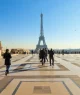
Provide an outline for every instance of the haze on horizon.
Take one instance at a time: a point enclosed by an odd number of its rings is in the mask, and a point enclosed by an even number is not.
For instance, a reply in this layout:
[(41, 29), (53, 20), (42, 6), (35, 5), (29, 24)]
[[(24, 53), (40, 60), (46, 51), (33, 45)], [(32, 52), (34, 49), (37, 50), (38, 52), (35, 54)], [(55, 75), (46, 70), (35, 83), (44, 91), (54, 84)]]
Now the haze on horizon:
[(43, 24), (45, 40), (48, 47), (49, 48), (57, 49), (66, 48), (64, 49), (71, 48), (80, 48), (80, 0), (0, 0), (0, 40), (2, 43), (3, 47), (12, 48), (20, 48), (35, 49), (39, 39), (40, 31), (40, 17), (41, 11), (43, 14)]

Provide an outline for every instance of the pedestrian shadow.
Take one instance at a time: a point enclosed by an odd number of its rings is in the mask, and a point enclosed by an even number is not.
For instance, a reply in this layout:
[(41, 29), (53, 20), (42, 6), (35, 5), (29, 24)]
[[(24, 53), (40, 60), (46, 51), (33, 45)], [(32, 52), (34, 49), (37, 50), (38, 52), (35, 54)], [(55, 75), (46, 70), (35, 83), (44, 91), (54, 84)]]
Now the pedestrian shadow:
[[(23, 64), (19, 64), (17, 65), (11, 65), (10, 68), (13, 67), (15, 67)], [(6, 70), (6, 67), (4, 65), (1, 69), (5, 68)], [(0, 72), (5, 72), (5, 70), (1, 70)], [(12, 70), (8, 70), (11, 71), (15, 69), (10, 69)]]
[[(19, 72), (24, 72), (24, 71), (35, 71), (35, 70), (39, 70), (41, 68), (49, 67), (44, 65), (42, 66), (42, 65), (37, 65), (37, 66), (30, 66), (32, 65), (35, 64), (35, 63), (22, 63), (22, 64), (18, 64), (18, 65), (11, 65), (11, 67), (15, 67), (18, 66), (17, 68), (8, 70), (10, 71), (10, 75), (11, 73), (19, 73)], [(5, 74), (5, 70), (0, 71), (0, 72), (3, 72), (0, 74), (0, 76)], [(29, 67), (24, 68), (25, 65), (27, 66), (27, 65), (30, 65)], [(19, 66), (22, 66), (23, 68), (18, 68)], [(37, 63), (36, 63), (37, 64)], [(41, 64), (41, 63), (40, 63)]]
[(37, 67), (35, 66), (31, 67), (31, 66), (28, 68), (20, 69), (22, 68), (14, 69), (13, 72), (10, 73), (13, 73), (17, 72), (18, 73), (19, 72), (30, 71), (40, 70), (38, 69), (42, 68), (49, 67), (47, 66), (38, 65)]

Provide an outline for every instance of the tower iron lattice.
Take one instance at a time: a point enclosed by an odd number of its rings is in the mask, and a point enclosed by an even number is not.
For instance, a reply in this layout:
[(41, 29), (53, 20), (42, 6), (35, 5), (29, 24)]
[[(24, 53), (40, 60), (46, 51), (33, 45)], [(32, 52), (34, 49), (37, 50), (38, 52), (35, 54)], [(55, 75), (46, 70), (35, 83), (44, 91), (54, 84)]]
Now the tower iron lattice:
[[(38, 44), (36, 46), (36, 52), (37, 52), (41, 49), (46, 48), (47, 50), (47, 45), (46, 44), (44, 35), (43, 30), (43, 14), (41, 12), (40, 18), (41, 16), (41, 21), (40, 30), (40, 34)], [(43, 45), (40, 45), (41, 41), (43, 41)]]

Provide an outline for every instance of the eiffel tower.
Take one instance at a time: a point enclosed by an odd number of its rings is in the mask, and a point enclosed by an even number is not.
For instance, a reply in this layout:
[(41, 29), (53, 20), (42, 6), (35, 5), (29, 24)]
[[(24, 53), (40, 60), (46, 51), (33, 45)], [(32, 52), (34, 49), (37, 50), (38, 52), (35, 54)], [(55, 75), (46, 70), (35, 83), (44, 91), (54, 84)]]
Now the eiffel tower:
[[(43, 14), (41, 13), (40, 17), (41, 15), (41, 25), (40, 29), (41, 27), (40, 34), (38, 44), (36, 46), (36, 52), (37, 52), (41, 49), (46, 48), (47, 50), (47, 44), (46, 46), (45, 38), (43, 32)], [(40, 45), (41, 41), (43, 41), (43, 45)]]

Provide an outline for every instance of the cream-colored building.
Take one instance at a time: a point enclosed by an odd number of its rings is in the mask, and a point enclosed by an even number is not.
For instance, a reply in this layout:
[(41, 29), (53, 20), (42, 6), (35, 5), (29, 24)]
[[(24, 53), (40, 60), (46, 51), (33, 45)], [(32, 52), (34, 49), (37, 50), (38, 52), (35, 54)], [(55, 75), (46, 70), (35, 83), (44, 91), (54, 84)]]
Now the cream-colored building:
[(0, 51), (0, 58), (1, 56), (1, 49)]
[(0, 42), (0, 58), (1, 56), (1, 49), (2, 51), (1, 40)]

